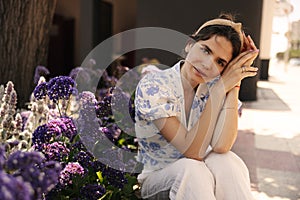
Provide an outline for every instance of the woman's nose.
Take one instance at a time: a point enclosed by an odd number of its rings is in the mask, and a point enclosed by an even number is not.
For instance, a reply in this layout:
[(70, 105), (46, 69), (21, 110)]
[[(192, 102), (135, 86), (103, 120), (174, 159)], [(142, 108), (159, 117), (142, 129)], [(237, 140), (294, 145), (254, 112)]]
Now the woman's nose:
[(213, 68), (214, 64), (211, 58), (209, 58), (205, 59), (202, 63), (202, 67), (206, 70), (209, 70)]

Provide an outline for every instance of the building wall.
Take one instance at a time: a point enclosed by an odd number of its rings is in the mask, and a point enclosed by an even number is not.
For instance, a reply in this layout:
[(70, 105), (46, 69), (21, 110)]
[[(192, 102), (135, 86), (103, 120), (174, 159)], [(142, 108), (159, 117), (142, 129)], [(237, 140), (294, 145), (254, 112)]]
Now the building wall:
[(55, 13), (68, 18), (74, 18), (75, 22), (74, 41), (74, 63), (78, 65), (80, 62), (79, 58), (80, 53), (79, 49), (80, 33), (79, 28), (80, 30), (80, 0), (58, 0)]
[(262, 0), (254, 0), (248, 1), (245, 5), (245, 1), (235, 0), (226, 1), (222, 0), (215, 0), (205, 1), (191, 0), (184, 1), (182, 0), (153, 0), (149, 1), (145, 0), (137, 1), (137, 27), (154, 26), (163, 27), (179, 31), (185, 34), (190, 34), (196, 30), (204, 21), (217, 17), (222, 12), (230, 12), (236, 15), (238, 20), (242, 21), (247, 33), (251, 35), (258, 47), (260, 46), (260, 33), (262, 14)]
[[(251, 35), (258, 48), (260, 48), (261, 27), (262, 15), (262, 8), (263, 0), (254, 0), (248, 1), (232, 0), (228, 1), (220, 0), (211, 0), (207, 1), (193, 0), (163, 0), (165, 1), (157, 0), (153, 0), (149, 1), (145, 0), (137, 1), (137, 27), (151, 26), (155, 26), (167, 28), (179, 31), (186, 34), (190, 34), (196, 30), (203, 22), (209, 19), (217, 17), (222, 12), (229, 12), (237, 15), (237, 19), (243, 23), (246, 33)], [(256, 85), (258, 77), (243, 79), (240, 92), (240, 99), (246, 101), (252, 101), (257, 99), (256, 93), (257, 89), (257, 85)], [(168, 53), (160, 52), (149, 52), (152, 54), (166, 65), (169, 65), (175, 61), (176, 57), (175, 55), (169, 60), (170, 56)], [(144, 52), (136, 55), (136, 62), (142, 59), (148, 52)], [(260, 60), (258, 59), (255, 64), (260, 67)]]

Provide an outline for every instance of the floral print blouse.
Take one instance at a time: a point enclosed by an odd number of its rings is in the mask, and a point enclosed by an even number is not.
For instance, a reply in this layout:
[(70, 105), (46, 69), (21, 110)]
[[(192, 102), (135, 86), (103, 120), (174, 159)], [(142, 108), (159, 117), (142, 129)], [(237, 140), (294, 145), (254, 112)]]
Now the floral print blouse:
[[(209, 92), (201, 93), (198, 87), (191, 108), (190, 115), (187, 119), (185, 112), (184, 97), (184, 92), (182, 87), (180, 71), (180, 61), (171, 68), (158, 72), (154, 72), (146, 74), (139, 83), (136, 90), (135, 100), (136, 118), (135, 130), (139, 145), (139, 150), (137, 158), (138, 161), (144, 164), (144, 171), (151, 171), (160, 169), (177, 160), (184, 157), (180, 152), (163, 137), (153, 122), (153, 120), (174, 116), (176, 116), (181, 123), (189, 130), (192, 128), (199, 118), (203, 110), (209, 95)], [(207, 88), (209, 88), (215, 84), (219, 78), (219, 76), (207, 83)], [(211, 150), (210, 146), (207, 151)]]

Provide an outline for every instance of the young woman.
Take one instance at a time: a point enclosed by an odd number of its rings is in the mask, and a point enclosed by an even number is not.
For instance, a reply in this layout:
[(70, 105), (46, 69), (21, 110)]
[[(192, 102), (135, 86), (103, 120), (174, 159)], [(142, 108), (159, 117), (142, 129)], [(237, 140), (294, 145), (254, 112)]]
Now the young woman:
[(139, 149), (138, 160), (144, 164), (144, 168), (138, 179), (141, 184), (141, 194), (143, 198), (155, 199), (165, 193), (169, 199), (192, 200), (196, 199), (211, 200), (245, 200), (252, 199), (248, 169), (240, 158), (230, 150), (235, 141), (237, 134), (239, 100), (238, 95), (241, 80), (246, 77), (256, 76), (258, 68), (250, 66), (258, 54), (258, 50), (250, 36), (246, 37), (242, 30), (241, 23), (235, 23), (230, 15), (222, 15), (218, 18), (205, 23), (192, 35), (190, 40), (185, 47), (186, 54), (185, 59), (180, 61), (171, 68), (158, 72), (148, 73), (140, 82), (137, 87), (135, 100), (136, 114), (136, 132), (139, 142)]

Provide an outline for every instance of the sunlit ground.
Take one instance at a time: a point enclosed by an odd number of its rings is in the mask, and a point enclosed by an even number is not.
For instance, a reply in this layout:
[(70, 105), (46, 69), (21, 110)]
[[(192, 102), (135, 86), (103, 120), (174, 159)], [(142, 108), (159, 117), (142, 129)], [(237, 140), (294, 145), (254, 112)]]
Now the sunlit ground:
[(270, 76), (269, 81), (258, 81), (258, 100), (254, 102), (245, 102), (242, 116), (239, 122), (239, 129), (246, 132), (253, 132), (253, 149), (255, 149), (255, 171), (251, 171), (255, 174), (258, 192), (253, 192), (257, 200), (300, 200), (300, 95), (299, 91), (300, 81), (300, 66), (288, 66), (283, 63), (272, 60), (270, 66), (269, 72)]

